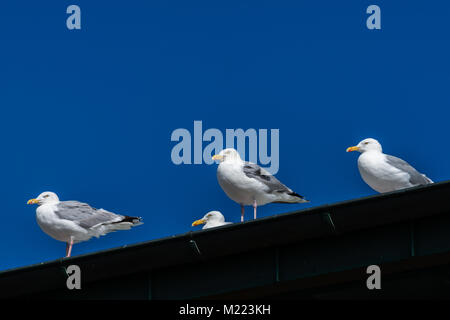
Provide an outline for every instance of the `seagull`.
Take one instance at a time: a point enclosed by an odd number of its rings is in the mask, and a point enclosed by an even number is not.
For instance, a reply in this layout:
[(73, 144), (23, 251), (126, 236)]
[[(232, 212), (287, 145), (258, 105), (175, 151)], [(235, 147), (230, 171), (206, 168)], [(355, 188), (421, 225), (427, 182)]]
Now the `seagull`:
[(101, 209), (95, 209), (87, 204), (76, 201), (60, 201), (57, 195), (53, 192), (42, 192), (36, 199), (30, 199), (26, 204), (37, 204), (36, 215), (37, 222), (40, 227), (46, 234), (59, 241), (66, 242), (66, 257), (70, 257), (73, 244), (88, 240), (93, 236), (99, 237), (113, 231), (120, 230), (127, 230), (134, 226), (142, 224), (140, 217), (133, 217), (120, 215)]
[(219, 184), (229, 198), (241, 205), (241, 222), (244, 221), (244, 205), (252, 205), (254, 209), (254, 219), (256, 219), (257, 211), (257, 207), (269, 203), (299, 203), (310, 202), (302, 196), (294, 192), (283, 184), (267, 171), (256, 164), (242, 160), (238, 152), (232, 148), (223, 149), (218, 155), (213, 155), (213, 160), (219, 160), (220, 162), (217, 171), (217, 177)]
[(358, 159), (358, 168), (362, 178), (371, 188), (380, 193), (388, 192), (416, 186), (433, 183), (434, 182), (425, 175), (420, 173), (405, 161), (399, 158), (389, 155), (383, 153), (381, 144), (376, 139), (368, 138), (363, 140), (356, 146), (347, 148), (346, 152), (359, 151), (361, 154)]
[(217, 211), (210, 211), (201, 219), (197, 220), (192, 223), (192, 226), (196, 226), (201, 224), (205, 224), (204, 225), (202, 229), (206, 229), (210, 228), (224, 225), (231, 224), (231, 222), (225, 222), (225, 219), (221, 212)]

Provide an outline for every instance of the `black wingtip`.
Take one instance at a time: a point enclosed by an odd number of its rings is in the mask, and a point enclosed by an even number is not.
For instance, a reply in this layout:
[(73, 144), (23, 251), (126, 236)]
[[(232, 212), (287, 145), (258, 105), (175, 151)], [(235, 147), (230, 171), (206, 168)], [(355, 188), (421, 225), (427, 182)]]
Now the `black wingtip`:
[(142, 218), (140, 217), (125, 216), (120, 222), (129, 222), (135, 224), (142, 222)]
[(301, 198), (302, 199), (307, 201), (309, 200), (305, 199), (305, 197), (294, 192), (290, 193), (289, 194), (289, 195)]

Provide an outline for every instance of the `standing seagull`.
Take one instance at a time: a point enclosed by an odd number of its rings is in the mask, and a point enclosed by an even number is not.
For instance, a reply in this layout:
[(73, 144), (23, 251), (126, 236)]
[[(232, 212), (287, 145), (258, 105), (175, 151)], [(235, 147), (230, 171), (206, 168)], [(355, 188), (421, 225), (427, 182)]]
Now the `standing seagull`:
[(44, 232), (53, 238), (60, 241), (66, 242), (66, 257), (70, 257), (73, 244), (88, 240), (93, 236), (99, 237), (113, 231), (120, 230), (127, 230), (134, 226), (142, 224), (141, 218), (137, 217), (123, 216), (101, 209), (97, 209), (93, 208), (87, 204), (76, 201), (60, 201), (57, 195), (52, 192), (43, 192), (35, 199), (30, 199), (26, 204), (38, 204), (36, 211), (36, 215), (37, 223)]
[(376, 139), (369, 138), (363, 140), (356, 146), (347, 148), (346, 152), (359, 151), (361, 154), (358, 159), (358, 168), (362, 178), (371, 188), (381, 193), (393, 191), (411, 187), (433, 183), (431, 179), (420, 173), (405, 161), (399, 158), (389, 155), (383, 153), (380, 143)]
[(210, 228), (224, 225), (231, 224), (231, 222), (225, 222), (225, 219), (221, 212), (217, 211), (210, 211), (201, 219), (197, 220), (192, 223), (192, 226), (196, 226), (201, 224), (205, 224), (202, 229), (206, 229)]
[(302, 196), (294, 192), (283, 184), (267, 171), (256, 164), (249, 162), (243, 161), (236, 150), (232, 148), (222, 150), (218, 155), (213, 156), (213, 160), (219, 160), (220, 162), (217, 171), (217, 176), (219, 184), (227, 195), (230, 198), (241, 205), (241, 221), (244, 221), (244, 205), (252, 205), (254, 209), (254, 217), (256, 220), (257, 212), (257, 206), (269, 203), (299, 203), (310, 202)]

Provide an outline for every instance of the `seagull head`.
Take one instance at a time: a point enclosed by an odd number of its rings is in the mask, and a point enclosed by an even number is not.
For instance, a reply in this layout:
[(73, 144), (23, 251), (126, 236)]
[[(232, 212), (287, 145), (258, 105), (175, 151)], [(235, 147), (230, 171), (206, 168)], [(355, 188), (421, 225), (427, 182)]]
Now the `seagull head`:
[(217, 211), (210, 211), (201, 219), (197, 220), (192, 223), (192, 226), (196, 226), (201, 224), (205, 224), (209, 222), (224, 222), (225, 220), (225, 219), (221, 212)]
[(380, 143), (375, 139), (371, 138), (368, 138), (363, 140), (356, 146), (349, 147), (346, 151), (349, 152), (353, 151), (357, 151), (361, 153), (368, 151), (373, 151), (382, 152), (382, 148)]
[(40, 205), (59, 202), (59, 199), (57, 195), (53, 192), (46, 191), (46, 192), (41, 193), (37, 198), (28, 200), (27, 204), (36, 204)]
[(229, 160), (241, 160), (241, 158), (239, 154), (236, 149), (230, 148), (228, 148), (223, 150), (218, 154), (213, 156), (212, 160), (218, 160), (221, 162), (223, 162)]

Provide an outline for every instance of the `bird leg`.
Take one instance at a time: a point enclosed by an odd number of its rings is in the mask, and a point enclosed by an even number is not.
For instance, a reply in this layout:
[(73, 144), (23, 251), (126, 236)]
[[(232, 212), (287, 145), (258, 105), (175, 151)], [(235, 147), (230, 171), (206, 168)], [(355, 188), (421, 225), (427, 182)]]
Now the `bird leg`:
[(70, 242), (67, 242), (66, 247), (66, 257), (70, 257), (73, 244), (73, 239), (71, 236)]
[(254, 212), (254, 219), (256, 219), (257, 215), (257, 202), (255, 199), (253, 204)]
[(241, 222), (245, 221), (244, 220), (244, 214), (245, 208), (244, 210), (244, 205), (241, 204)]

